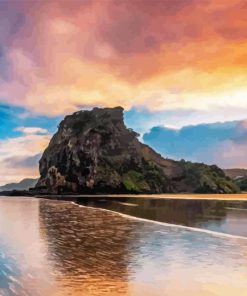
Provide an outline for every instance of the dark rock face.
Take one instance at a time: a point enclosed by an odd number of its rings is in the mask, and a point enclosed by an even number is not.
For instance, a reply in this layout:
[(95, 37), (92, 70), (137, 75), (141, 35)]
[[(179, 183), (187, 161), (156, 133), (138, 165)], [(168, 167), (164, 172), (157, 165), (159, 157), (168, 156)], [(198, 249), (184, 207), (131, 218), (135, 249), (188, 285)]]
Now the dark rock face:
[[(233, 192), (238, 190), (232, 182), (226, 179), (222, 170), (203, 165), (203, 170), (212, 175), (203, 181), (203, 172), (188, 177), (188, 164), (191, 164), (189, 170), (197, 169), (202, 164), (193, 164), (185, 162), (179, 162), (163, 158), (151, 148), (141, 143), (137, 138), (138, 134), (124, 125), (123, 114), (123, 108), (117, 107), (115, 108), (95, 108), (91, 111), (80, 111), (66, 117), (60, 124), (57, 132), (51, 140), (40, 161), (40, 178), (36, 187), (39, 191), (50, 193), (64, 193), (68, 192), (83, 193), (153, 193), (197, 191), (202, 187), (209, 192)], [(220, 177), (220, 182), (216, 183), (212, 179)], [(203, 187), (204, 182), (209, 183)]]

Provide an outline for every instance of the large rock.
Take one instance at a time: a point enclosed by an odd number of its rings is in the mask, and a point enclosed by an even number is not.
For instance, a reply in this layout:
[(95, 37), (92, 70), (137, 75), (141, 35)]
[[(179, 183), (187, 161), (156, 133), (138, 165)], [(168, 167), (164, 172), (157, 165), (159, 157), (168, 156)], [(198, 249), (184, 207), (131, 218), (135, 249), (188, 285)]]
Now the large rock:
[(163, 158), (151, 148), (141, 143), (137, 138), (138, 134), (124, 125), (123, 114), (123, 108), (118, 107), (114, 108), (95, 108), (91, 111), (80, 111), (66, 117), (60, 124), (57, 132), (51, 140), (40, 161), (40, 177), (36, 189), (48, 193), (63, 193), (67, 192), (84, 193), (153, 193), (176, 192), (234, 192), (238, 189), (231, 180), (226, 178), (223, 171), (215, 166), (209, 166), (202, 164), (195, 164), (183, 161), (179, 162)]

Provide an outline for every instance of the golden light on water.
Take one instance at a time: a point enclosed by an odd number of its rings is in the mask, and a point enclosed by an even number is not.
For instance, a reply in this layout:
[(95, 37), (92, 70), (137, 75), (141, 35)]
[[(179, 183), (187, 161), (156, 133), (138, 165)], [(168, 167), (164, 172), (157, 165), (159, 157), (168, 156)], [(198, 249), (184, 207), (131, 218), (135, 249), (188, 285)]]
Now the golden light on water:
[[(5, 272), (3, 279), (4, 286), (0, 288), (2, 292), (13, 291), (14, 295), (24, 295), (61, 296), (74, 295), (78, 296), (131, 295), (169, 295), (194, 296), (224, 295), (231, 296), (237, 293), (238, 296), (246, 296), (247, 284), (245, 280), (246, 276), (247, 248), (244, 240), (211, 235), (203, 232), (198, 232), (122, 217), (116, 213), (103, 211), (99, 209), (84, 208), (65, 202), (48, 201), (29, 198), (1, 198), (0, 203), (1, 267)], [(236, 218), (228, 216), (231, 221)]]

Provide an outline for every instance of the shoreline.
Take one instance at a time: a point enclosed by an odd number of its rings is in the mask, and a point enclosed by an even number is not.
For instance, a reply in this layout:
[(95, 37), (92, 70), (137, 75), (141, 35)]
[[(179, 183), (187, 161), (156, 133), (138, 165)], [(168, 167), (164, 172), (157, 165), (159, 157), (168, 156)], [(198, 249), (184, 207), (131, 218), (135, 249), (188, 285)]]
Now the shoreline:
[(154, 220), (135, 216), (130, 214), (126, 214), (121, 212), (107, 209), (103, 208), (98, 208), (90, 206), (81, 205), (74, 202), (71, 203), (75, 205), (82, 208), (88, 208), (94, 210), (101, 210), (101, 211), (113, 213), (125, 218), (132, 220), (141, 221), (143, 221), (147, 223), (151, 223), (153, 224), (160, 225), (173, 228), (185, 229), (186, 230), (195, 232), (204, 233), (208, 235), (217, 237), (226, 238), (247, 240), (247, 237), (228, 233), (214, 231), (209, 229), (197, 227), (187, 226), (186, 225), (170, 223), (157, 220)]
[(193, 200), (212, 200), (235, 201), (247, 201), (247, 193), (233, 194), (191, 194), (188, 193), (184, 194), (130, 194), (98, 194), (100, 195), (94, 194), (73, 195), (67, 194), (69, 195), (35, 195), (34, 197), (38, 198), (57, 199), (66, 200), (70, 200), (72, 201), (77, 199), (80, 198), (80, 199), (85, 198), (107, 198), (111, 199), (120, 198), (132, 198), (159, 199), (170, 199)]

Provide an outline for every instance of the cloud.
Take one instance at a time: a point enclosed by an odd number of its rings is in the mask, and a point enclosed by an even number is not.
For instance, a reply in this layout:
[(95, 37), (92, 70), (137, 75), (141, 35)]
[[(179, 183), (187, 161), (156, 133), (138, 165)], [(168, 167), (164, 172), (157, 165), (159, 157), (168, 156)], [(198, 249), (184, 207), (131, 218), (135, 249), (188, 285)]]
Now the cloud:
[(38, 166), (38, 163), (42, 155), (42, 153), (39, 153), (33, 156), (16, 156), (8, 158), (4, 160), (5, 163), (8, 167), (13, 166), (16, 168), (29, 168), (34, 169), (36, 170)]
[(18, 127), (14, 130), (22, 132), (24, 134), (29, 135), (42, 134), (40, 135), (44, 134), (48, 134), (48, 130), (43, 128), (37, 127)]
[(247, 134), (246, 121), (237, 121), (208, 124), (201, 124), (192, 126), (188, 126), (178, 129), (173, 129), (159, 126), (151, 128), (150, 132), (144, 134), (143, 138), (145, 143), (147, 143), (167, 157), (178, 159), (185, 159), (198, 162), (204, 162), (210, 164), (217, 164), (223, 168), (242, 167), (247, 167), (247, 161), (245, 155), (247, 147)]
[(153, 111), (178, 109), (215, 110), (225, 105), (230, 113), (231, 108), (239, 106), (247, 111), (247, 80), (246, 71), (247, 23), (246, 16), (247, 8), (244, 0), (225, 1), (224, 5), (216, 1), (170, 0), (158, 1), (154, 6), (149, 0), (125, 1), (31, 1), (12, 1), (11, 5), (6, 1), (1, 1), (0, 17), (3, 30), (0, 29), (0, 40), (3, 45), (1, 61), (4, 71), (4, 77), (0, 78), (0, 100), (15, 105), (23, 106), (31, 112), (38, 114), (58, 115), (75, 111), (78, 106), (110, 106), (121, 105), (127, 108), (144, 106)]
[(226, 105), (219, 108), (215, 108), (215, 110), (198, 110), (194, 108), (189, 109), (176, 109), (155, 111), (151, 111), (144, 107), (140, 108), (132, 108), (129, 110), (125, 111), (125, 122), (127, 126), (133, 128), (141, 134), (147, 133), (153, 127), (161, 126), (162, 127), (171, 127), (174, 129), (180, 129), (185, 126), (192, 125), (197, 125), (202, 123), (208, 124), (210, 123), (230, 121), (242, 120), (246, 119), (246, 111), (244, 108), (232, 106), (230, 113)]
[(46, 134), (38, 134), (28, 133), (19, 137), (0, 140), (0, 174), (1, 178), (0, 181), (0, 185), (2, 185), (11, 182), (17, 182), (24, 178), (37, 176), (39, 175), (37, 161), (40, 155), (47, 146), (50, 139), (50, 135)]

